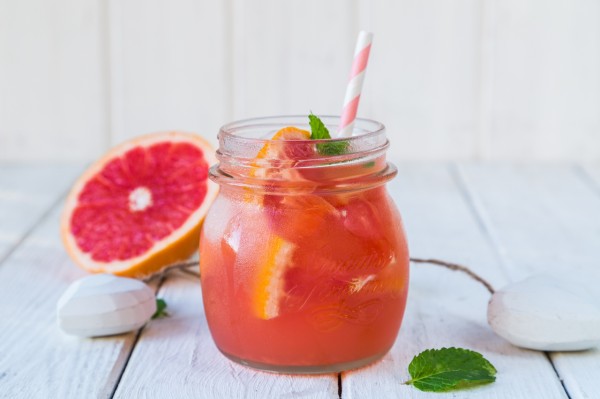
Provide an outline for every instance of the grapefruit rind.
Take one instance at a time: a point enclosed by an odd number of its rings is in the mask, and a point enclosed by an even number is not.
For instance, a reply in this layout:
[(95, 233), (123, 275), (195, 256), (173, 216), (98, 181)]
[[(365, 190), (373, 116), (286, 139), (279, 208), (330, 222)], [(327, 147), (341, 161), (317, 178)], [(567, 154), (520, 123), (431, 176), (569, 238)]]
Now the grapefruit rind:
[(93, 273), (111, 273), (117, 275), (141, 278), (147, 277), (156, 273), (170, 265), (188, 258), (197, 250), (201, 225), (203, 220), (218, 192), (218, 185), (207, 179), (207, 191), (201, 206), (193, 212), (183, 224), (162, 240), (158, 241), (147, 251), (142, 255), (122, 261), (100, 262), (93, 260), (91, 256), (80, 249), (70, 229), (71, 217), (78, 204), (78, 199), (80, 194), (87, 182), (103, 170), (110, 160), (117, 158), (137, 147), (146, 147), (163, 142), (180, 143), (188, 143), (196, 146), (202, 150), (204, 158), (209, 167), (217, 162), (213, 149), (210, 143), (199, 136), (194, 134), (174, 131), (170, 132), (156, 133), (141, 136), (116, 146), (88, 168), (75, 183), (67, 197), (61, 219), (61, 236), (67, 251), (73, 260), (81, 267)]

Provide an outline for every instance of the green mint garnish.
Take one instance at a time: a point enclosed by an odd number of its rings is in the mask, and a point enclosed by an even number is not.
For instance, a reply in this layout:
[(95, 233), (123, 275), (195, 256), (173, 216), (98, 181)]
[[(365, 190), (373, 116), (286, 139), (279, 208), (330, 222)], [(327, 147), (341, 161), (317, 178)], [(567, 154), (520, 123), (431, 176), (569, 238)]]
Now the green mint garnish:
[(318, 152), (322, 155), (341, 155), (346, 153), (348, 145), (348, 141), (338, 141), (340, 142), (322, 143), (317, 144), (317, 148)]
[(166, 311), (167, 306), (166, 301), (160, 298), (156, 298), (156, 312), (153, 314), (152, 319), (163, 318), (161, 317), (166, 317), (169, 315)]
[[(331, 136), (328, 130), (322, 121), (315, 114), (309, 113), (309, 124), (311, 128), (311, 134), (310, 138), (314, 140), (331, 139)], [(349, 143), (346, 141), (336, 141), (334, 142), (317, 144), (317, 151), (322, 155), (340, 155), (346, 153)]]
[(319, 139), (331, 139), (330, 133), (321, 120), (314, 114), (310, 113), (308, 117), (309, 119), (309, 124), (311, 128), (311, 134), (310, 138), (314, 140)]
[(470, 350), (459, 348), (442, 348), (426, 350), (414, 357), (408, 368), (411, 379), (403, 384), (412, 385), (422, 391), (441, 392), (463, 389), (494, 382), (496, 373), (495, 367), (480, 354)]
[(375, 161), (372, 161), (368, 162), (364, 164), (363, 165), (364, 168), (371, 168), (375, 166)]

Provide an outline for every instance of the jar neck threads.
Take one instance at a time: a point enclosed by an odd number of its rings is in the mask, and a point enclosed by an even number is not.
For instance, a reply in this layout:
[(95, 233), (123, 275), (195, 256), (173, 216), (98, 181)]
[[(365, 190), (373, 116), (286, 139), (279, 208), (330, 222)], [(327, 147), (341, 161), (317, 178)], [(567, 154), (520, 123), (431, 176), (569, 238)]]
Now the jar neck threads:
[[(356, 121), (355, 135), (349, 138), (326, 140), (270, 140), (263, 137), (272, 137), (279, 129), (290, 126), (308, 130), (308, 118), (303, 115), (251, 119), (232, 123), (221, 128), (219, 135), (219, 148), (217, 152), (219, 163), (211, 168), (210, 175), (212, 180), (222, 185), (245, 187), (261, 191), (289, 194), (294, 191), (327, 192), (360, 190), (383, 184), (395, 176), (396, 168), (385, 161), (385, 154), (389, 146), (383, 125), (374, 121), (360, 119)], [(331, 131), (336, 131), (339, 117), (321, 117)], [(332, 143), (343, 150), (333, 155), (322, 149)]]

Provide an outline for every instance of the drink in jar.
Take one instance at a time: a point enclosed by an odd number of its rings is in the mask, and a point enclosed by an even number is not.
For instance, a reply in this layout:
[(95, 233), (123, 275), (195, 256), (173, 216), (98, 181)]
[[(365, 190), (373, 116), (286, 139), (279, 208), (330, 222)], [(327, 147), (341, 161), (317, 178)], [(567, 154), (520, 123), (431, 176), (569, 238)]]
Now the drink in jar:
[[(316, 141), (308, 139), (303, 117), (274, 117), (243, 121), (224, 126), (220, 131), (219, 164), (212, 168), (210, 177), (220, 185), (220, 192), (205, 220), (200, 246), (200, 258), (204, 306), (210, 331), (219, 350), (231, 360), (257, 368), (276, 372), (307, 373), (337, 372), (366, 365), (384, 356), (397, 338), (406, 303), (408, 284), (408, 251), (400, 216), (384, 184), (395, 176), (396, 168), (384, 159), (388, 144), (383, 126), (377, 122), (357, 119), (355, 136), (341, 140)], [(335, 128), (337, 118), (324, 118), (326, 124)], [(327, 145), (343, 142), (332, 149), (343, 147), (343, 151), (329, 151)]]

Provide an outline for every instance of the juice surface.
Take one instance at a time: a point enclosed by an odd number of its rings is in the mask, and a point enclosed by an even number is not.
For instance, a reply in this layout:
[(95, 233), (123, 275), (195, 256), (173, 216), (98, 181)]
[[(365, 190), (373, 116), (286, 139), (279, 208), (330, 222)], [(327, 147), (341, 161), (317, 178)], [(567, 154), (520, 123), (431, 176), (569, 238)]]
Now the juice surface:
[(272, 195), (256, 195), (255, 199), (249, 198), (247, 190), (224, 186), (206, 219), (200, 249), (204, 306), (212, 335), (219, 349), (227, 355), (253, 363), (285, 367), (329, 365), (349, 363), (362, 359), (379, 357), (387, 352), (395, 340), (405, 308), (408, 285), (408, 252), (399, 214), (383, 186), (345, 193)]

